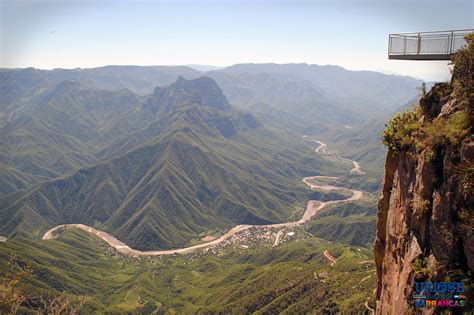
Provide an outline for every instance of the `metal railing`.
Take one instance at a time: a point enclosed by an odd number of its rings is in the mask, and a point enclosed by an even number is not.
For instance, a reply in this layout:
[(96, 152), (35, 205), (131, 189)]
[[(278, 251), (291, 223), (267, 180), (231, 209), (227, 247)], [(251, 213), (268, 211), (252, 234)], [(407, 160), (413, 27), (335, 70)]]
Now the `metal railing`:
[(474, 29), (466, 29), (464, 30), (457, 30), (430, 32), (407, 33), (395, 34), (389, 34), (389, 40), (388, 55), (390, 59), (423, 60), (449, 60), (451, 55), (455, 53), (459, 49), (466, 44), (465, 36), (470, 33), (474, 32)]

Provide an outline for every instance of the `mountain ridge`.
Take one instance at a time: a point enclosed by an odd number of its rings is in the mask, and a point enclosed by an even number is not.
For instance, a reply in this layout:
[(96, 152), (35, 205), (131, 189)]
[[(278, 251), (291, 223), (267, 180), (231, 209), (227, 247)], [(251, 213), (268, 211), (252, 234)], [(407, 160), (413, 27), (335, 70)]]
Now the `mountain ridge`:
[[(304, 200), (304, 188), (286, 188), (294, 186), (299, 175), (309, 171), (319, 163), (334, 168), (331, 163), (305, 158), (294, 150), (300, 146), (291, 148), (292, 154), (287, 157), (275, 150), (273, 143), (282, 143), (274, 131), (269, 131), (250, 114), (237, 111), (228, 104), (224, 95), (212, 79), (196, 79), (188, 81), (182, 78), (167, 88), (159, 88), (159, 97), (154, 99), (155, 104), (163, 106), (156, 118), (164, 130), (148, 135), (149, 143), (141, 138), (136, 147), (120, 154), (116, 151), (114, 157), (61, 178), (40, 184), (26, 191), (7, 196), (0, 200), (3, 211), (1, 215), (2, 233), (27, 236), (31, 233), (36, 234), (52, 224), (79, 222), (112, 229), (124, 240), (140, 248), (166, 248), (183, 245), (208, 227), (227, 227), (235, 223), (276, 223), (290, 215), (295, 204)], [(150, 108), (137, 106), (139, 117), (147, 117)], [(295, 157), (302, 162), (289, 161)], [(176, 211), (171, 217), (169, 211)], [(274, 159), (274, 153), (280, 161)]]

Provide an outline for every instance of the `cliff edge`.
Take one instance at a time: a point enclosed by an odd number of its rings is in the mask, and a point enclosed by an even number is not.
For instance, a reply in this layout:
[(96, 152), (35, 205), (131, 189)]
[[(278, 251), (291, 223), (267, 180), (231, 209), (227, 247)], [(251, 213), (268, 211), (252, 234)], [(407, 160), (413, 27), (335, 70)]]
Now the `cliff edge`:
[[(376, 314), (438, 313), (442, 311), (454, 314), (473, 311), (474, 229), (474, 91), (473, 68), (474, 50), (474, 35), (467, 36), (468, 46), (458, 52), (453, 59), (453, 77), (451, 83), (438, 83), (427, 93), (422, 89), (422, 96), (418, 104), (412, 110), (395, 115), (388, 123), (383, 134), (383, 141), (389, 149), (387, 156), (381, 195), (378, 205), (376, 238), (374, 248), (378, 280), (376, 296)], [(418, 307), (414, 305), (412, 296), (417, 282), (464, 282), (466, 306), (460, 307)]]

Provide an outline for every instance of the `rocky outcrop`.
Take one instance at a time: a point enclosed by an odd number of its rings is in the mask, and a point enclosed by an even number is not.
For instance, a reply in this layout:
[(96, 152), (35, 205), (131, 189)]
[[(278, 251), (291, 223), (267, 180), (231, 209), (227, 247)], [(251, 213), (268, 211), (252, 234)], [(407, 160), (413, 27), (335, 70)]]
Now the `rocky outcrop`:
[(144, 107), (155, 113), (159, 111), (166, 110), (186, 103), (190, 103), (207, 106), (222, 110), (229, 110), (229, 104), (225, 95), (213, 79), (206, 77), (202, 77), (191, 80), (187, 80), (180, 76), (175, 82), (168, 86), (155, 88), (154, 92), (144, 105)]
[[(446, 132), (457, 132), (462, 136), (456, 141), (430, 140), (427, 133), (437, 129), (432, 120), (443, 118), (447, 121), (467, 106), (473, 106), (456, 98), (446, 86), (437, 85), (420, 100), (421, 115), (419, 119), (420, 129), (412, 140), (412, 145), (405, 149), (397, 151), (389, 150), (386, 160), (385, 172), (381, 194), (378, 205), (376, 238), (374, 250), (378, 277), (376, 314), (436, 313), (436, 309), (430, 308), (416, 309), (410, 304), (416, 281), (461, 281), (465, 283), (468, 306), (462, 310), (468, 312), (469, 304), (473, 306), (472, 281), (474, 266), (474, 144), (472, 133), (472, 126), (464, 130), (450, 130), (458, 125), (446, 126)], [(458, 310), (444, 310), (456, 312)]]
[(189, 123), (193, 125), (203, 123), (210, 127), (215, 128), (224, 138), (231, 138), (236, 136), (240, 131), (259, 128), (262, 124), (251, 114), (238, 111), (229, 104), (226, 97), (213, 79), (205, 77), (189, 80), (179, 77), (176, 81), (169, 86), (161, 87), (157, 87), (152, 95), (148, 97), (143, 107), (154, 115), (163, 115), (177, 110), (191, 106), (196, 106), (208, 109), (205, 116), (200, 116), (199, 112), (189, 111)]

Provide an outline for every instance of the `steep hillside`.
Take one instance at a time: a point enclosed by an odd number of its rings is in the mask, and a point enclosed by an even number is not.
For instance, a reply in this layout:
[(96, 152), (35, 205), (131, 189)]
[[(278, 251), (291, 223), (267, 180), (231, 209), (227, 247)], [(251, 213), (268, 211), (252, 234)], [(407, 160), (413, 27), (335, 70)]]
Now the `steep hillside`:
[[(454, 58), (453, 78), (451, 82), (438, 84), (422, 97), (417, 108), (391, 118), (383, 137), (389, 151), (387, 155), (382, 193), (378, 206), (377, 221), (377, 236), (375, 244), (375, 257), (378, 276), (377, 299), (377, 314), (417, 312), (436, 313), (447, 310), (444, 306), (417, 308), (412, 296), (415, 292), (415, 285), (419, 282), (460, 282), (464, 284), (465, 298), (450, 297), (452, 301), (464, 300), (467, 305), (448, 309), (456, 313), (472, 313), (472, 301), (474, 297), (472, 274), (474, 270), (474, 240), (473, 236), (474, 218), (474, 89), (473, 75), (474, 67), (474, 38), (471, 34), (468, 41), (470, 46), (459, 51)], [(444, 295), (454, 296), (451, 291)]]
[[(271, 113), (282, 120), (293, 114), (297, 119), (292, 123), (303, 122), (308, 131), (318, 132), (325, 131), (333, 125), (350, 125), (394, 110), (416, 95), (416, 87), (422, 83), (414, 78), (385, 75), (380, 73), (364, 71), (349, 71), (341, 67), (300, 64), (239, 64), (223, 69), (206, 72), (206, 76), (214, 78), (233, 104), (252, 112)], [(85, 69), (57, 69), (48, 71), (31, 68), (15, 70), (1, 69), (0, 74), (0, 91), (2, 91), (0, 106), (0, 127), (8, 122), (15, 113), (23, 107), (30, 97), (47, 89), (62, 81), (75, 81), (87, 88), (95, 90), (113, 90), (128, 89), (141, 95), (150, 94), (156, 86), (168, 85), (181, 76), (188, 79), (196, 78), (202, 75), (197, 71), (185, 66), (152, 66), (148, 67), (128, 66), (108, 66), (99, 68)]]
[[(54, 178), (93, 164), (99, 160), (94, 156), (98, 149), (114, 139), (121, 134), (116, 126), (116, 121), (137, 109), (143, 101), (129, 90), (113, 91), (96, 91), (88, 89), (76, 82), (70, 81), (63, 81), (24, 100), (24, 104), (9, 114), (9, 120), (0, 131), (0, 161), (24, 177), (34, 177), (37, 181), (46, 178)], [(108, 130), (117, 130), (104, 139), (103, 139)], [(2, 187), (2, 191), (9, 190)]]
[[(314, 135), (329, 144), (332, 150), (340, 156), (356, 160), (362, 165), (374, 183), (383, 174), (383, 157), (386, 151), (381, 144), (380, 134), (387, 119), (404, 104), (412, 105), (417, 95), (417, 89), (423, 82), (411, 78), (364, 71), (349, 71), (340, 67), (299, 64), (238, 64), (227, 68), (206, 73), (218, 82), (232, 103), (261, 116), (263, 120), (277, 121), (281, 125), (307, 135)], [(376, 184), (373, 188), (378, 189), (380, 185)]]
[[(199, 77), (199, 72), (187, 67), (166, 67), (108, 66), (94, 69), (69, 69), (41, 70), (32, 68), (24, 69), (1, 69), (0, 74), (0, 163), (5, 166), (0, 174), (5, 180), (0, 183), (0, 197), (38, 182), (59, 177), (128, 152), (150, 142), (163, 130), (162, 122), (156, 119), (157, 109), (143, 104), (149, 98), (143, 94), (152, 93), (158, 100), (164, 92), (163, 85), (170, 84), (179, 77), (194, 78)], [(374, 168), (378, 172), (381, 168), (380, 158), (382, 150), (378, 143), (378, 135), (382, 120), (365, 120), (376, 115), (389, 113), (416, 93), (415, 87), (419, 82), (410, 78), (399, 77), (367, 72), (348, 71), (339, 67), (298, 64), (242, 64), (206, 73), (217, 81), (233, 104), (257, 114), (262, 121), (304, 134), (314, 134), (328, 140), (338, 152), (363, 163), (367, 170)], [(354, 127), (346, 130), (345, 125)], [(228, 126), (224, 120), (220, 124)]]
[[(421, 81), (406, 77), (396, 76), (367, 71), (349, 71), (339, 66), (325, 66), (302, 64), (238, 64), (227, 68), (211, 72), (207, 74), (216, 80), (232, 103), (251, 109), (257, 104), (263, 103), (270, 108), (279, 109), (291, 114), (298, 114), (299, 118), (304, 120), (322, 122), (322, 117), (340, 125), (351, 124), (391, 112), (407, 102), (415, 96), (417, 86), (421, 85)], [(318, 128), (317, 123), (311, 127)]]
[[(156, 138), (161, 131), (169, 127), (174, 117), (160, 117), (168, 114), (173, 104), (177, 106), (187, 102), (201, 104), (205, 102), (209, 107), (217, 106), (217, 102), (223, 103), (221, 110), (231, 110), (225, 98), (216, 85), (209, 84), (206, 80), (188, 81), (182, 79), (169, 87), (157, 88), (152, 96), (141, 97), (128, 90), (113, 91), (93, 90), (75, 81), (62, 81), (44, 89), (36, 87), (37, 91), (34, 95), (16, 98), (18, 108), (8, 113), (4, 112), (6, 124), (0, 130), (0, 163), (5, 164), (1, 174), (6, 180), (0, 184), (0, 192), (6, 194), (25, 187), (32, 183), (55, 178), (94, 164), (101, 160), (112, 158), (136, 148)], [(215, 118), (215, 122), (221, 130), (229, 136), (236, 132), (232, 122), (227, 123), (225, 118), (219, 119)], [(239, 122), (246, 120), (248, 124), (255, 124), (251, 116), (240, 113)], [(196, 90), (202, 89), (204, 99), (200, 100)], [(214, 91), (205, 91), (206, 84), (213, 87)], [(195, 82), (195, 86), (186, 86), (187, 82)], [(169, 95), (169, 91), (175, 91), (176, 95)], [(158, 113), (156, 106), (162, 107)], [(201, 118), (207, 113), (202, 112)]]
[[(394, 111), (389, 111), (385, 114), (351, 126), (346, 126), (337, 128), (333, 128), (328, 132), (324, 133), (320, 138), (326, 141), (330, 144), (330, 148), (340, 156), (358, 161), (362, 166), (369, 177), (377, 178), (378, 183), (383, 174), (383, 168), (385, 160), (386, 150), (382, 143), (381, 135), (387, 120), (396, 113), (405, 111), (413, 106), (420, 97), (416, 97)], [(375, 187), (378, 191), (379, 186)]]
[(170, 86), (156, 89), (140, 108), (128, 115), (130, 125), (141, 119), (152, 122), (142, 130), (127, 136), (102, 152), (104, 161), (91, 167), (84, 168), (70, 175), (40, 184), (28, 190), (16, 192), (0, 199), (0, 233), (10, 236), (38, 236), (52, 226), (63, 223), (83, 223), (105, 229), (137, 249), (155, 249), (184, 246), (198, 234), (211, 229), (226, 229), (238, 223), (266, 223), (282, 221), (304, 208), (294, 207), (306, 200), (308, 192), (300, 182), (302, 175), (317, 173), (319, 169), (327, 172), (342, 171), (335, 163), (314, 158), (310, 144), (306, 144), (300, 136), (286, 135), (267, 129), (250, 115), (234, 110), (213, 80), (206, 78), (187, 80), (180, 78)]

